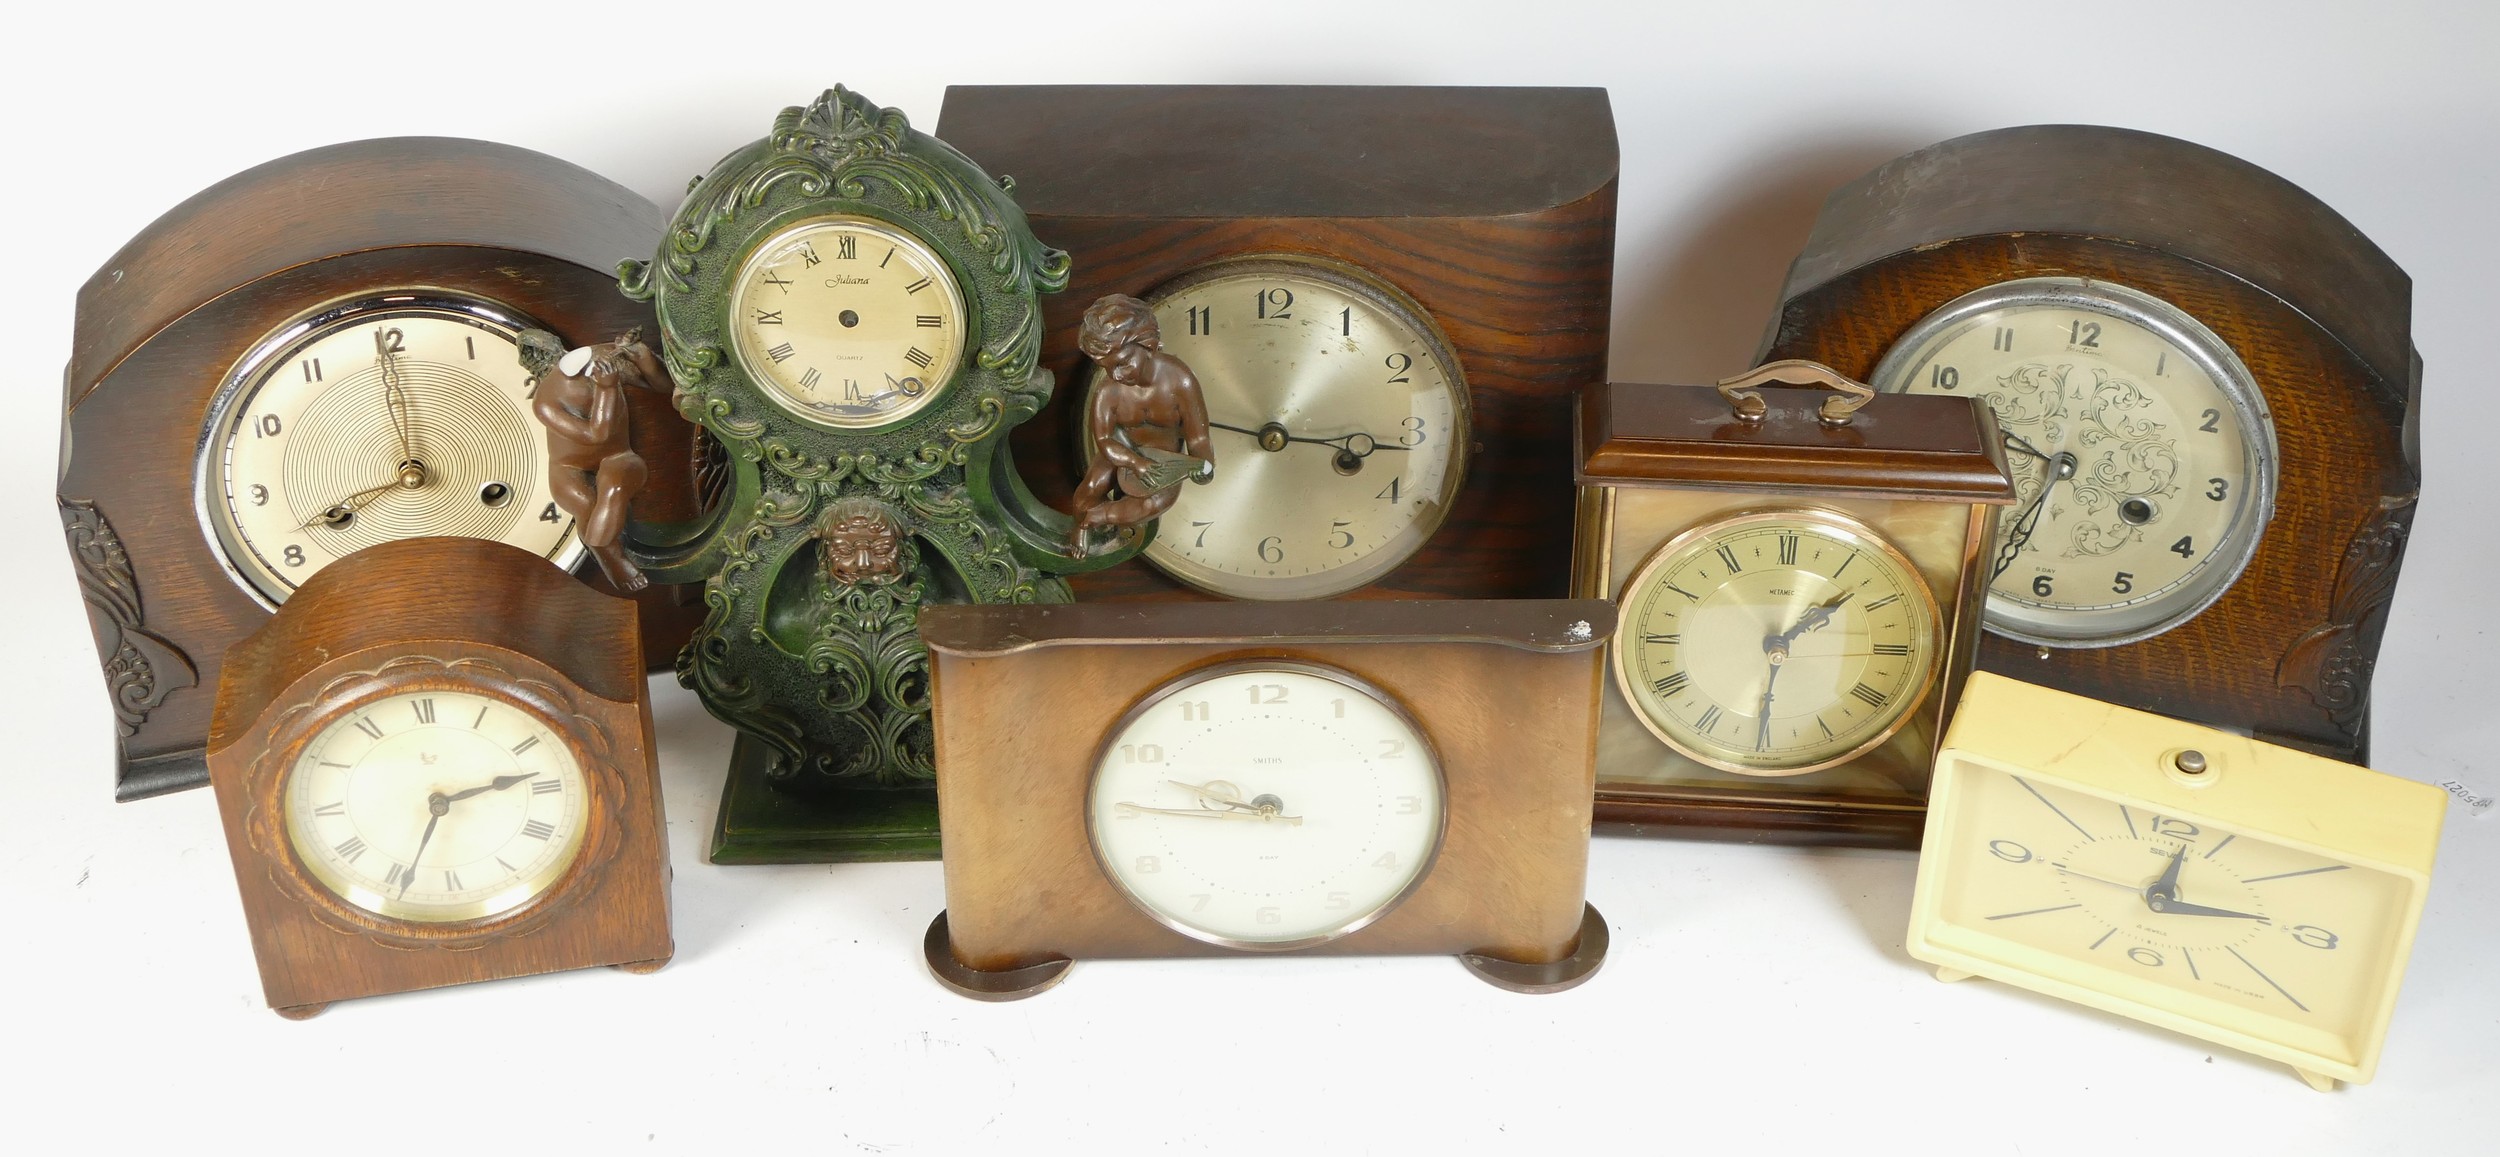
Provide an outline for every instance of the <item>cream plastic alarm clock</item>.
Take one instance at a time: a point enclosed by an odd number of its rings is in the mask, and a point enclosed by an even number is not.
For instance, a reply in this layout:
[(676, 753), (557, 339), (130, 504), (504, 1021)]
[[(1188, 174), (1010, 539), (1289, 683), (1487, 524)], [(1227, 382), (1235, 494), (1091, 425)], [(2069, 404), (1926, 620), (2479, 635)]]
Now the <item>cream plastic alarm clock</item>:
[(1937, 761), (1907, 947), (1948, 981), (1982, 975), (2287, 1063), (2318, 1090), (2372, 1079), (2425, 901), (2446, 802), (2441, 790), (2380, 772), (1986, 673), (1973, 674)]

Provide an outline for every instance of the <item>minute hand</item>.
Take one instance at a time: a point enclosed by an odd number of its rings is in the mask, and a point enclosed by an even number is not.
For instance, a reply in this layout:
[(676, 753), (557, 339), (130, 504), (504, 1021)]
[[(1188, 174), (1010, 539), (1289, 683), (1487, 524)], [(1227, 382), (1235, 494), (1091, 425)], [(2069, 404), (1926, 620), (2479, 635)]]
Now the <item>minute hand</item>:
[(2270, 923), (2267, 917), (2261, 915), (2210, 907), (2156, 897), (2148, 903), (2152, 910), (2163, 914), (2247, 919)]

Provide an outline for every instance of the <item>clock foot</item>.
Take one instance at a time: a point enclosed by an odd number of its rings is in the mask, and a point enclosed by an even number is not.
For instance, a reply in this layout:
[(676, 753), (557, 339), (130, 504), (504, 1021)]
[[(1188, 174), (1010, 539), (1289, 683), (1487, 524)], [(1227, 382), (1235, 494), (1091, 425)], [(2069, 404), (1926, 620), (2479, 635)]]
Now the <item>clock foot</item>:
[(1462, 954), (1457, 958), (1470, 972), (1486, 982), (1511, 991), (1529, 994), (1555, 993), (1578, 986), (1594, 974), (1603, 963), (1611, 940), (1607, 925), (1593, 905), (1585, 904), (1577, 949), (1567, 957), (1550, 963), (1525, 963), (1479, 954)]
[(1956, 982), (1973, 978), (1976, 974), (1966, 971), (1942, 966), (1938, 966), (1935, 970), (1936, 978), (1943, 982)]
[(673, 958), (673, 954), (645, 960), (618, 963), (611, 966), (617, 970), (634, 975), (647, 975), (657, 972), (670, 963)]
[(1065, 957), (1014, 969), (991, 971), (973, 969), (959, 962), (952, 949), (946, 914), (942, 911), (932, 922), (924, 938), (924, 956), (934, 977), (957, 994), (978, 1000), (1001, 1002), (1022, 999), (1049, 989), (1063, 979), (1072, 962)]
[(277, 1007), (271, 1010), (283, 1018), (293, 1021), (302, 1021), (320, 1014), (331, 1006), (329, 1001), (315, 1003)]
[(2295, 1072), (2312, 1088), (2321, 1092), (2335, 1092), (2341, 1083), (2336, 1078), (2295, 1067)]

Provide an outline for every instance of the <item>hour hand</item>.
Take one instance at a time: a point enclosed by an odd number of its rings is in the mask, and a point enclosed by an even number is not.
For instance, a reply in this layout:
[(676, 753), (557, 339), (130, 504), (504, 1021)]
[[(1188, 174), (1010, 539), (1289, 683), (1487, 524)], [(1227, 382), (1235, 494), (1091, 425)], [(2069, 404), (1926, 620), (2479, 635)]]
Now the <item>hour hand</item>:
[(488, 792), (505, 790), (518, 784), (536, 778), (537, 773), (500, 776), (487, 784), (466, 789), (446, 797), (447, 802), (458, 802)]
[(2163, 914), (2248, 919), (2263, 922), (2270, 922), (2266, 916), (2193, 904), (2156, 896), (2148, 900), (2148, 905), (2152, 910)]
[(1206, 808), (1175, 809), (1151, 807), (1127, 801), (1114, 803), (1115, 813), (1121, 816), (1156, 815), (1206, 819), (1257, 822), (1275, 822), (1298, 826), (1303, 823), (1303, 817), (1281, 815), (1251, 810), (1233, 810)]

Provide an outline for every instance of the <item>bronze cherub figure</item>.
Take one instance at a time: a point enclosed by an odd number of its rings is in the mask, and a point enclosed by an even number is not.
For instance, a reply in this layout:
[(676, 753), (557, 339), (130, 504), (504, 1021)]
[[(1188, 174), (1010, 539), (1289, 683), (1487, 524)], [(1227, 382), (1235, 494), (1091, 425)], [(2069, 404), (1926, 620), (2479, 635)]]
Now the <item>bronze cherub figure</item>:
[(577, 534), (615, 587), (628, 592), (644, 589), (649, 582), (620, 546), (632, 502), (645, 486), (649, 468), (630, 442), (630, 417), (623, 389), (633, 387), (668, 394), (673, 382), (636, 327), (611, 341), (566, 351), (560, 338), (543, 330), (527, 330), (520, 335), (520, 357), (535, 383), (533, 411), (547, 431), (550, 488), (557, 506), (575, 519)]
[(1080, 349), (1102, 367), (1105, 375), (1090, 397), (1087, 434), (1092, 450), (1090, 465), (1072, 500), (1069, 549), (1078, 558), (1090, 553), (1089, 537), (1097, 528), (1122, 532), (1158, 517), (1176, 503), (1182, 481), (1207, 482), (1216, 469), (1205, 404), (1197, 379), (1182, 359), (1162, 351), (1159, 324), (1150, 306), (1135, 297), (1114, 294), (1095, 301), (1084, 314), (1079, 337)]

